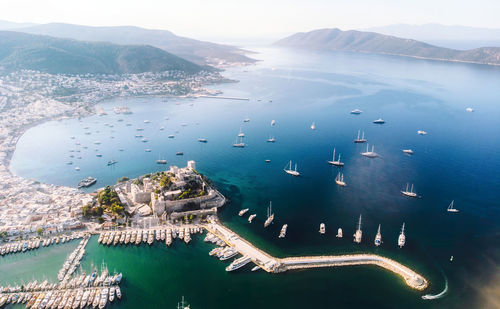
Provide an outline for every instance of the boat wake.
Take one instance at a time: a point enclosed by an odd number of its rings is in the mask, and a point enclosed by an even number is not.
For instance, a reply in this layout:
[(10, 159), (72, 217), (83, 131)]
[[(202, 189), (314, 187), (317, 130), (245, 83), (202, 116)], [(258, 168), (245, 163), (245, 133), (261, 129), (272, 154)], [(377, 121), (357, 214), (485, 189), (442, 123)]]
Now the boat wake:
[[(427, 300), (432, 300), (441, 298), (447, 293), (448, 289), (448, 281), (446, 275), (445, 277), (445, 287), (443, 291), (438, 294), (434, 295), (429, 294), (425, 295), (422, 296), (422, 299)], [(444, 276), (444, 273), (443, 274)]]

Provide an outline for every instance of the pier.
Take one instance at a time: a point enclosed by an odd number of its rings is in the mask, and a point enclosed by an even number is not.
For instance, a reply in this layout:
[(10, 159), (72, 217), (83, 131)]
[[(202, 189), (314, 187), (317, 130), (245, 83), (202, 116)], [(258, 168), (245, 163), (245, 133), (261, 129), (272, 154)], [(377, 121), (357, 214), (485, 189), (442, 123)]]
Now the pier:
[(249, 101), (249, 98), (232, 97), (222, 96), (203, 95), (202, 95), (199, 95), (198, 98), (206, 98), (221, 99), (234, 100), (238, 100)]
[(391, 259), (373, 254), (332, 255), (330, 256), (312, 256), (281, 258), (277, 258), (272, 256), (258, 248), (215, 220), (211, 220), (211, 222), (204, 227), (211, 233), (220, 238), (224, 243), (238, 251), (241, 255), (249, 257), (252, 262), (267, 272), (276, 273), (299, 269), (323, 267), (331, 267), (361, 265), (375, 265), (390, 271), (398, 275), (403, 278), (408, 286), (417, 290), (424, 290), (428, 285), (428, 281), (421, 275), (407, 267)]

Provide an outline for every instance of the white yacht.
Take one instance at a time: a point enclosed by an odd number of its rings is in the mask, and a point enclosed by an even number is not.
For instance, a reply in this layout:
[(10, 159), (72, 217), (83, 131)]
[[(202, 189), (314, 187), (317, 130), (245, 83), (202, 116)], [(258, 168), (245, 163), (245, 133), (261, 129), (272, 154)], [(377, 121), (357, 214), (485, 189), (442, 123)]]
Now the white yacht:
[(374, 241), (375, 245), (376, 246), (380, 246), (380, 245), (382, 242), (381, 230), (379, 229), (381, 229), (381, 225), (379, 224), (377, 233)]
[(338, 231), (336, 237), (338, 238), (342, 238), (343, 237), (343, 233), (342, 228), (338, 228)]
[(292, 170), (292, 161), (290, 161), (289, 165), (286, 166), (284, 170), (287, 174), (295, 176), (300, 176), (300, 174), (297, 170), (297, 164), (295, 164), (295, 168), (296, 169)]
[(245, 137), (245, 135), (242, 131), (242, 130), (241, 126), (239, 132), (237, 136), (240, 137)]
[(226, 271), (232, 271), (238, 269), (251, 262), (251, 258), (247, 256), (242, 256), (244, 257), (239, 258), (234, 261), (228, 266), (226, 267)]
[(360, 214), (358, 225), (358, 227), (354, 235), (354, 242), (357, 243), (361, 243), (362, 237), (361, 222), (362, 218)]
[(277, 122), (273, 119), (271, 122), (271, 126), (274, 126), (276, 123)]
[(383, 124), (386, 122), (381, 118), (374, 120), (373, 123), (378, 124)]
[(406, 238), (404, 232), (405, 227), (405, 223), (403, 223), (401, 232), (398, 238), (398, 245), (401, 249), (405, 244)]
[(409, 184), (407, 183), (406, 189), (405, 191), (401, 191), (402, 194), (409, 197), (417, 197), (417, 195), (414, 191), (413, 193), (413, 185), (412, 183), (411, 188), (409, 192)]
[(340, 171), (335, 179), (336, 184), (340, 186), (346, 186), (346, 183), (344, 181), (343, 174), (341, 174)]
[(366, 152), (362, 152), (361, 155), (362, 155), (369, 158), (374, 158), (378, 157), (378, 155), (375, 151), (374, 153), (374, 145), (372, 145), (372, 147), (371, 151), (367, 150), (369, 149), (369, 145), (367, 143), (367, 147)]
[(266, 227), (270, 225), (273, 222), (274, 218), (274, 213), (272, 211), (272, 202), (270, 201), (269, 207), (267, 209), (267, 218), (265, 222), (264, 223), (264, 227)]
[(286, 236), (287, 226), (289, 225), (285, 224), (282, 227), (281, 232), (280, 230), (279, 238), (284, 238)]
[(156, 163), (159, 164), (167, 164), (167, 160), (163, 158), (161, 158), (160, 154), (157, 161), (156, 159)]
[(251, 223), (252, 223), (252, 221), (256, 216), (256, 214), (251, 214), (248, 219), (248, 222)]
[(205, 138), (199, 138), (198, 141), (202, 143), (206, 143), (209, 141)]
[(270, 136), (267, 140), (267, 142), (274, 143), (275, 141), (275, 140), (274, 136)]
[(355, 109), (351, 111), (350, 114), (353, 114), (358, 115), (362, 113), (363, 112), (359, 109)]
[(417, 133), (420, 135), (427, 135), (427, 132), (422, 130), (418, 130)]
[(466, 110), (466, 112), (472, 112), (475, 110), (473, 108), (469, 107), (467, 107)]
[(311, 125), (311, 129), (313, 130), (317, 129), (316, 128), (314, 121)]
[(360, 136), (360, 130), (358, 130), (358, 134), (356, 140), (355, 138), (354, 143), (364, 143), (368, 141), (365, 138), (365, 134), (363, 130), (361, 138)]
[(323, 223), (320, 224), (319, 233), (321, 234), (325, 234), (326, 230), (325, 224)]
[(339, 152), (338, 159), (336, 162), (335, 157), (335, 153), (336, 149), (334, 148), (333, 152), (332, 159), (331, 161), (327, 161), (329, 164), (334, 165), (339, 167), (343, 167), (344, 165), (344, 164), (340, 159), (341, 155)]
[(415, 152), (411, 149), (403, 149), (402, 152), (409, 155), (413, 155), (414, 153)]
[(249, 208), (244, 209), (240, 210), (238, 214), (239, 216), (243, 216), (247, 211), (248, 213)]
[(459, 210), (455, 208), (454, 207), (454, 200), (452, 200), (452, 201), (448, 207), (447, 210), (449, 212), (459, 212)]

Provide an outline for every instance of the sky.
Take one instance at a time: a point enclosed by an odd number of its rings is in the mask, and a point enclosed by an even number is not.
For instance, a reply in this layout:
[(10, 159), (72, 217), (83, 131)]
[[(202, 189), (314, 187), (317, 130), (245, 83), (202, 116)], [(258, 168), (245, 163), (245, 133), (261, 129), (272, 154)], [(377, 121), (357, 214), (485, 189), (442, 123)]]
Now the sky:
[(131, 25), (148, 28), (169, 30), (179, 35), (200, 39), (235, 38), (277, 38), (297, 32), (322, 28), (359, 29), (398, 23), (417, 24), (434, 23), (491, 28), (500, 28), (500, 19), (497, 14), (500, 10), (500, 0), (319, 0), (174, 0), (0, 0), (0, 20), (39, 23), (59, 22), (97, 26), (108, 26)]

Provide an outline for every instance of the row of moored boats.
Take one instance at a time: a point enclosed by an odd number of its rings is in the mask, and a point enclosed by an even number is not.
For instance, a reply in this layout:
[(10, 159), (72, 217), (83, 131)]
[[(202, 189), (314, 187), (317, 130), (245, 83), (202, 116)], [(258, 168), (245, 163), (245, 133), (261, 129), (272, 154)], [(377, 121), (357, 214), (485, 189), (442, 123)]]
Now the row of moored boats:
[(177, 237), (187, 243), (191, 242), (191, 235), (197, 233), (201, 233), (203, 232), (202, 228), (195, 226), (190, 226), (186, 227), (162, 228), (154, 229), (134, 230), (114, 231), (101, 233), (98, 239), (98, 243), (105, 245), (132, 244), (138, 245), (142, 243), (147, 243), (148, 245), (152, 245), (154, 241), (164, 241), (169, 247), (172, 243), (173, 239), (177, 238)]
[(17, 253), (21, 252), (23, 253), (30, 250), (37, 249), (40, 247), (45, 247), (49, 246), (53, 244), (61, 244), (77, 238), (81, 238), (85, 235), (82, 233), (72, 233), (74, 234), (66, 235), (56, 236), (49, 238), (41, 239), (43, 238), (38, 238), (29, 240), (25, 240), (13, 242), (10, 242), (1, 246), (0, 247), (0, 255), (2, 256), (11, 253)]

